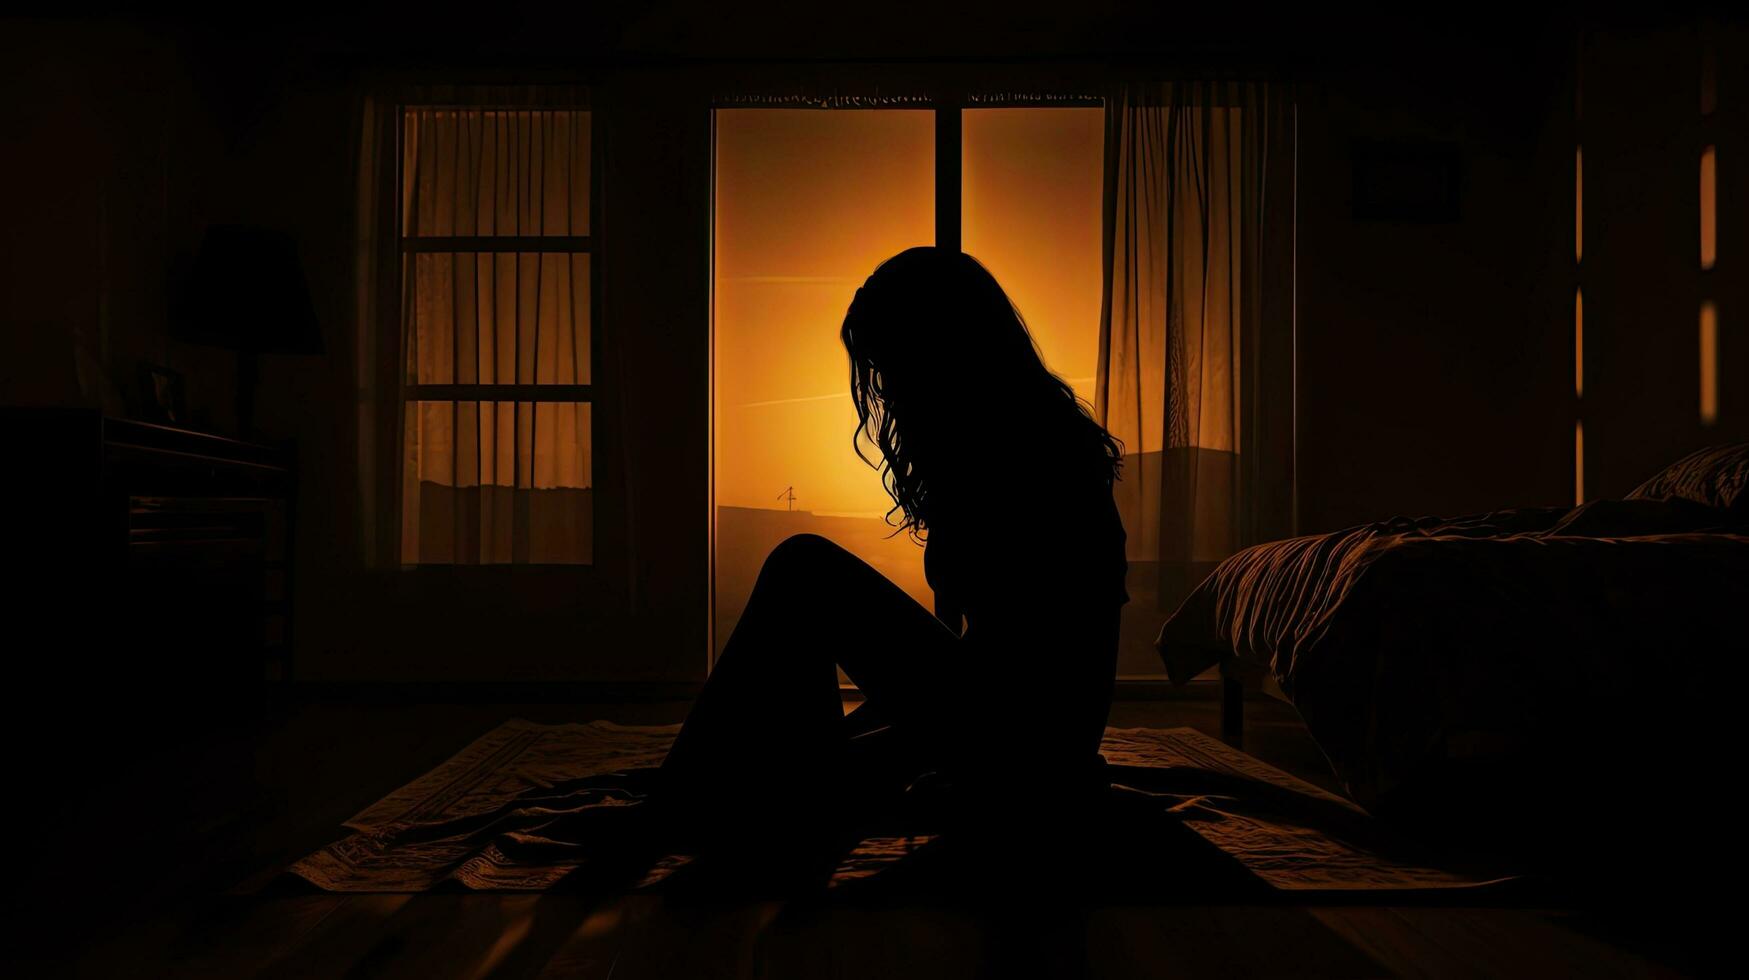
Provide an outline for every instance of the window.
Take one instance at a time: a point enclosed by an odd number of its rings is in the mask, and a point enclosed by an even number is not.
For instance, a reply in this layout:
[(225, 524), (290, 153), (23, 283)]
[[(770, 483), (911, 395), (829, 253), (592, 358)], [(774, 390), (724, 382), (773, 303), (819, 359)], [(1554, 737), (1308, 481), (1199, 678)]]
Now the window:
[(1699, 262), (1701, 299), (1699, 317), (1699, 418), (1703, 426), (1717, 425), (1719, 409), (1719, 353), (1717, 283), (1717, 148), (1713, 141), (1720, 127), (1716, 114), (1718, 98), (1716, 52), (1714, 46), (1714, 27), (1707, 23), (1702, 31), (1700, 86), (1701, 130), (1702, 147), (1699, 160), (1698, 196), (1699, 200)]
[(877, 263), (910, 246), (934, 243), (934, 113), (910, 109), (726, 109), (716, 112), (713, 337), (714, 633), (718, 654), (743, 610), (766, 553), (787, 536), (809, 530), (829, 537), (868, 562), (926, 606), (933, 600), (922, 573), (921, 549), (882, 521), (891, 503), (876, 474), (853, 454), (851, 439), (856, 420), (849, 394), (847, 361), (837, 332), (852, 296)]
[(960, 243), (998, 278), (1022, 313), (1049, 367), (1087, 396), (1096, 370), (1100, 310), (1103, 110), (1095, 99), (1059, 106), (834, 108), (721, 108), (715, 114), (713, 357), (714, 650), (719, 654), (744, 606), (765, 555), (787, 535), (809, 531), (824, 535), (861, 557), (927, 608), (934, 600), (922, 573), (922, 547), (883, 521), (892, 503), (877, 474), (852, 452), (853, 412), (839, 327), (854, 293), (879, 262), (913, 245)]
[(1047, 365), (1090, 404), (1094, 403), (1103, 284), (1101, 227), (1103, 202), (1104, 110), (1094, 105), (1055, 108), (1019, 107), (968, 109), (963, 113), (963, 248), (989, 268), (1021, 311)]
[(402, 110), (398, 172), (402, 383), (401, 561), (405, 564), (589, 564), (593, 559), (591, 132), (589, 111), (569, 108), (410, 106)]
[(1699, 324), (1700, 380), (1699, 386), (1700, 396), (1699, 414), (1702, 424), (1709, 425), (1716, 423), (1718, 414), (1718, 317), (1716, 304), (1712, 300), (1702, 301)]
[[(1574, 391), (1574, 501), (1576, 506), (1585, 503), (1584, 429), (1584, 314), (1583, 291), (1584, 213), (1583, 192), (1584, 165), (1583, 142), (1576, 142), (1574, 161), (1574, 302), (1573, 325)], [(1575, 136), (1582, 136), (1582, 77), (1575, 82)]]

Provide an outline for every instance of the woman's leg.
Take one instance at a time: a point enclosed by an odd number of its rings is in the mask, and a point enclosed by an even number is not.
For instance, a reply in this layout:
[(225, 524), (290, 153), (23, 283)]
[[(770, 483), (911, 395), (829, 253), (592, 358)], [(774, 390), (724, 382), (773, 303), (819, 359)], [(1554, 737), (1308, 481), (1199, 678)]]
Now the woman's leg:
[(692, 709), (662, 769), (663, 794), (708, 822), (754, 816), (747, 808), (785, 824), (819, 815), (814, 807), (836, 805), (845, 729), (835, 667), (842, 666), (882, 717), (916, 743), (952, 740), (949, 728), (965, 677), (958, 638), (927, 610), (861, 560), (818, 535), (798, 535), (785, 540), (767, 558), (742, 617)]

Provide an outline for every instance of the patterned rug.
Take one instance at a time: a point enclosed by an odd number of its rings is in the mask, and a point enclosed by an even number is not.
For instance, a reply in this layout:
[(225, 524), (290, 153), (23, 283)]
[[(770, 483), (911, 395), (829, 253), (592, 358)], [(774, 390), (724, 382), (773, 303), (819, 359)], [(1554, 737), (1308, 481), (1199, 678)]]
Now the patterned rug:
[[(634, 727), (605, 723), (547, 725), (513, 719), (478, 739), (455, 756), (344, 823), (352, 833), (293, 864), (287, 872), (321, 889), (337, 892), (422, 892), (437, 888), (508, 891), (544, 891), (614, 844), (610, 841), (572, 840), (563, 831), (568, 819), (593, 809), (635, 805), (648, 788), (651, 772), (662, 760), (678, 726)], [(1356, 805), (1191, 729), (1107, 729), (1102, 747), (1116, 792), (1151, 818), (1187, 827), (1268, 886), (1286, 892), (1471, 888), (1503, 881), (1498, 875), (1439, 869), (1403, 857)], [(880, 874), (914, 854), (932, 839), (929, 835), (867, 837), (844, 858), (832, 880), (835, 886)], [(644, 883), (653, 883), (685, 865), (687, 858), (675, 855), (655, 865)]]

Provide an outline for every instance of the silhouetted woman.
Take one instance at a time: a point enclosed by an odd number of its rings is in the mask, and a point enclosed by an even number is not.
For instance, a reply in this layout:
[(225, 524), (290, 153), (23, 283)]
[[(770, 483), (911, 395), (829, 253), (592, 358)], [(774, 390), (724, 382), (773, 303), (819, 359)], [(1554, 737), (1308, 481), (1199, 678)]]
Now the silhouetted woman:
[[(924, 772), (960, 807), (991, 816), (1012, 793), (1025, 795), (1022, 817), (1044, 799), (1068, 799), (1099, 781), (1098, 748), (1111, 699), (1125, 573), (1124, 534), (1111, 496), (1122, 450), (1063, 382), (1045, 367), (1016, 309), (992, 276), (968, 255), (922, 246), (884, 262), (857, 292), (842, 326), (858, 423), (855, 450), (879, 469), (895, 505), (888, 517), (925, 542), (925, 570), (941, 619), (865, 563), (825, 538), (804, 533), (785, 540), (767, 557), (746, 608), (662, 768), (660, 798), (705, 832), (790, 842), (836, 824), (848, 808), (903, 789)], [(843, 714), (836, 670), (840, 666), (867, 698), (848, 719)], [(862, 448), (866, 441), (879, 451), (878, 464)]]

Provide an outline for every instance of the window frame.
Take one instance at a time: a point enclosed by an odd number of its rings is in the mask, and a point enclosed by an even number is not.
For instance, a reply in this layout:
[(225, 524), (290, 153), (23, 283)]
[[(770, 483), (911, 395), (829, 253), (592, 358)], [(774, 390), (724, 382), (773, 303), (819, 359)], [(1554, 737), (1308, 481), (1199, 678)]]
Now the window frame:
[[(423, 562), (404, 559), (405, 421), (409, 405), (419, 402), (482, 402), (589, 404), (591, 492), (603, 484), (599, 413), (595, 409), (601, 360), (602, 262), (598, 245), (601, 220), (603, 160), (596, 107), (591, 99), (569, 103), (536, 99), (523, 103), (404, 99), (394, 104), (394, 161), (390, 169), (390, 235), (397, 289), (384, 327), (391, 339), (395, 375), (394, 418), (394, 466), (386, 481), (391, 508), (390, 533), (392, 564), (405, 572), (470, 570), (469, 574), (500, 574), (510, 570), (539, 570), (592, 577), (601, 574), (603, 558), (598, 537), (592, 542), (589, 562)], [(409, 381), (406, 345), (406, 309), (411, 281), (410, 260), (420, 254), (463, 254), (589, 255), (589, 384), (422, 384)], [(589, 138), (588, 235), (454, 236), (408, 235), (405, 219), (404, 182), (406, 124), (408, 112), (437, 110), (587, 113)], [(590, 506), (592, 526), (600, 527), (601, 493), (593, 492)]]

